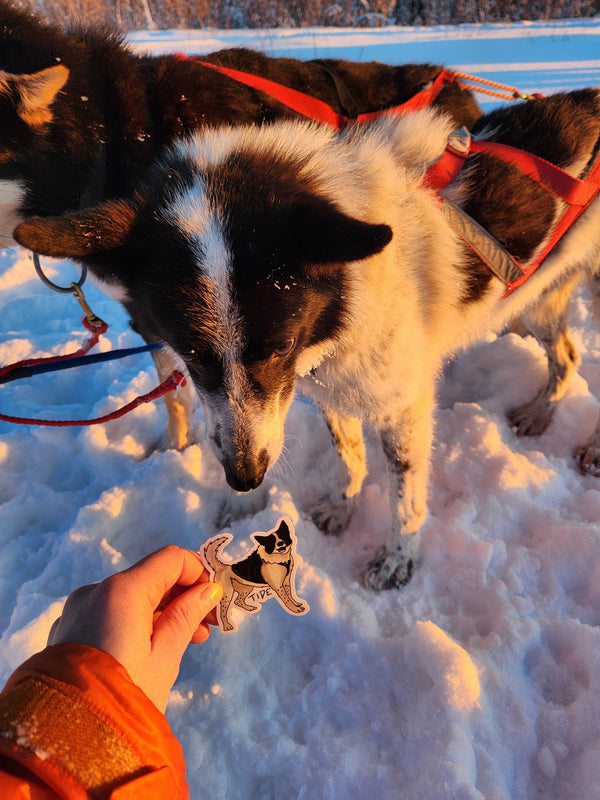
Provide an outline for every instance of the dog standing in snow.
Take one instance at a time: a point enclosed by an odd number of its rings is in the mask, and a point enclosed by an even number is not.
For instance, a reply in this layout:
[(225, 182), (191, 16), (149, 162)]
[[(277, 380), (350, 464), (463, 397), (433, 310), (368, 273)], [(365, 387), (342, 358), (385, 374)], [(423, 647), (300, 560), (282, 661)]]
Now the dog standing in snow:
[[(95, 26), (64, 31), (5, 1), (0, 0), (0, 247), (12, 245), (11, 233), (17, 222), (34, 214), (46, 216), (89, 206), (102, 200), (129, 196), (155, 158), (178, 138), (213, 125), (255, 123), (302, 116), (270, 95), (220, 73), (198, 62), (249, 72), (304, 92), (330, 105), (339, 114), (371, 112), (406, 102), (443, 72), (441, 67), (430, 64), (389, 65), (376, 62), (357, 63), (338, 59), (308, 60), (269, 57), (245, 48), (226, 49), (195, 60), (169, 55), (140, 57), (125, 45), (120, 35)], [(189, 422), (194, 405), (193, 393), (185, 390), (167, 396), (168, 430), (164, 445), (182, 449), (192, 440)], [(443, 87), (433, 103), (450, 111), (459, 125), (471, 125), (481, 113), (470, 93), (453, 80)], [(161, 381), (169, 375), (172, 369), (160, 350), (153, 353)], [(135, 309), (129, 309), (136, 325)]]
[[(410, 578), (417, 553), (418, 532), (425, 518), (436, 384), (443, 363), (458, 351), (521, 315), (555, 358), (554, 392), (557, 396), (576, 359), (565, 328), (566, 302), (575, 283), (598, 267), (600, 252), (600, 201), (596, 199), (527, 282), (502, 300), (507, 286), (469, 249), (448, 221), (435, 194), (424, 183), (425, 169), (441, 157), (454, 124), (447, 115), (426, 110), (338, 133), (312, 124), (286, 121), (263, 127), (227, 128), (181, 141), (155, 168), (144, 187), (132, 199), (57, 218), (34, 218), (16, 227), (15, 239), (41, 254), (82, 260), (105, 282), (112, 282), (136, 309), (136, 321), (143, 335), (166, 342), (175, 362), (184, 364), (204, 405), (210, 439), (230, 485), (241, 492), (256, 488), (281, 452), (285, 417), (297, 386), (321, 407), (340, 457), (337, 480), (329, 496), (315, 499), (312, 516), (324, 531), (339, 531), (347, 524), (366, 473), (362, 422), (378, 432), (389, 473), (391, 522), (387, 543), (366, 567), (365, 584), (378, 590), (401, 585)], [(527, 266), (544, 243), (562, 205), (551, 193), (513, 166), (486, 153), (475, 154), (445, 193)], [(572, 175), (584, 173), (600, 138), (600, 98), (592, 89), (526, 102), (488, 114), (474, 128), (475, 138), (512, 144), (559, 165)], [(512, 417), (522, 425), (551, 411), (554, 396), (542, 395)]]

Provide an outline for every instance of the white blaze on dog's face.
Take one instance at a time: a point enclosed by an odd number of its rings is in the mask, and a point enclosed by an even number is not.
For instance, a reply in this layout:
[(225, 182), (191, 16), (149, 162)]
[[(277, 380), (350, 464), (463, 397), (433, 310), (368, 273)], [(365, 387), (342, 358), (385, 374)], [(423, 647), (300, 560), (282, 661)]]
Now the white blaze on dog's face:
[[(315, 327), (319, 318), (335, 300), (331, 292), (314, 292), (297, 264), (289, 264), (289, 258), (271, 238), (274, 222), (252, 190), (252, 179), (246, 187), (237, 182), (238, 194), (234, 201), (230, 192), (238, 176), (257, 166), (225, 160), (204, 177), (196, 176), (192, 185), (170, 207), (169, 216), (188, 240), (193, 254), (193, 275), (200, 304), (194, 315), (200, 324), (195, 324), (177, 342), (177, 351), (184, 360), (204, 405), (211, 442), (225, 470), (228, 481), (237, 491), (251, 489), (260, 484), (268, 468), (278, 459), (283, 445), (285, 418), (293, 397), (296, 361), (299, 354), (316, 339), (329, 338), (335, 334), (335, 323), (329, 323), (328, 329), (317, 333)], [(337, 310), (330, 319), (341, 319)]]
[(126, 293), (125, 304), (138, 331), (149, 341), (164, 341), (185, 363), (205, 408), (210, 438), (231, 487), (243, 492), (257, 487), (282, 450), (285, 417), (292, 400), (296, 373), (311, 367), (333, 346), (345, 322), (347, 296), (346, 264), (379, 252), (392, 238), (389, 226), (369, 224), (349, 217), (315, 190), (304, 166), (316, 133), (303, 128), (289, 131), (306, 143), (303, 149), (295, 139), (280, 150), (267, 129), (217, 131), (182, 144), (156, 167), (134, 201), (107, 203), (96, 209), (52, 220), (38, 218), (21, 224), (15, 233), (21, 242), (43, 254), (69, 256), (88, 262), (99, 279), (119, 282)]
[(201, 319), (200, 330), (194, 325), (187, 343), (178, 345), (178, 354), (185, 362), (204, 406), (210, 439), (232, 486), (241, 491), (254, 488), (261, 482), (267, 469), (278, 459), (283, 445), (285, 417), (293, 395), (293, 373), (285, 362), (295, 343), (295, 334), (281, 333), (269, 326), (270, 341), (265, 340), (264, 331), (258, 332), (245, 307), (243, 287), (236, 279), (236, 260), (222, 217), (213, 206), (202, 180), (198, 179), (170, 208), (175, 226), (189, 238), (194, 261), (192, 276), (197, 279), (196, 288), (202, 296), (198, 315)]

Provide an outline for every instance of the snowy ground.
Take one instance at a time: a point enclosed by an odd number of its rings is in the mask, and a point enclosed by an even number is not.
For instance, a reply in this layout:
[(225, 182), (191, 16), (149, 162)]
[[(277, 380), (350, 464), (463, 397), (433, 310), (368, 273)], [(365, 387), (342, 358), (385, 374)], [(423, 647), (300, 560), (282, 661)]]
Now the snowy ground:
[[(529, 398), (544, 380), (545, 360), (535, 342), (512, 335), (492, 339), (449, 366), (441, 389), (429, 517), (422, 534), (422, 556), (412, 583), (401, 591), (374, 594), (364, 590), (357, 579), (368, 554), (384, 540), (389, 515), (382, 455), (371, 442), (370, 470), (356, 515), (340, 539), (324, 539), (303, 514), (310, 497), (327, 483), (334, 458), (324, 426), (314, 408), (299, 397), (289, 414), (287, 462), (273, 471), (265, 492), (229, 526), (242, 552), (252, 531), (270, 529), (282, 513), (294, 519), (299, 540), (298, 592), (312, 607), (307, 617), (291, 617), (270, 601), (258, 616), (240, 619), (240, 631), (227, 637), (216, 631), (206, 645), (189, 649), (167, 713), (185, 751), (192, 798), (298, 800), (463, 800), (600, 799), (600, 481), (577, 473), (570, 452), (592, 433), (600, 408), (600, 339), (583, 292), (573, 306), (574, 339), (583, 357), (580, 371), (548, 432), (536, 439), (518, 440), (506, 424), (505, 411)], [(4, 610), (0, 640), (0, 678), (41, 646), (66, 594), (171, 541), (194, 549), (215, 532), (231, 497), (219, 466), (203, 442), (203, 419), (196, 414), (197, 442), (185, 452), (150, 452), (165, 427), (164, 407), (155, 403), (107, 426), (83, 429), (0, 427), (0, 607)], [(599, 83), (600, 23), (563, 23), (414, 30), (142, 33), (132, 38), (141, 50), (202, 52), (238, 43), (297, 57), (332, 56), (389, 61), (434, 61), (510, 83), (526, 91), (550, 91)], [(0, 254), (0, 363), (74, 347), (83, 337), (75, 300), (51, 293), (35, 278), (28, 253), (14, 250)], [(155, 384), (149, 356), (10, 385), (0, 389), (0, 409), (6, 413), (71, 417), (103, 413)], [(86, 292), (94, 310), (112, 324), (102, 349), (139, 344), (119, 306), (91, 287)]]

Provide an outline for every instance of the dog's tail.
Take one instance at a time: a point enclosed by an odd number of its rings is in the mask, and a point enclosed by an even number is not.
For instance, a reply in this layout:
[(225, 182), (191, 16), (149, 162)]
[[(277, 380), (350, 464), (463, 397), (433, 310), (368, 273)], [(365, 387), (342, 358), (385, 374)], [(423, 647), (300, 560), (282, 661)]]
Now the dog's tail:
[(202, 550), (202, 555), (205, 562), (213, 572), (215, 576), (227, 566), (220, 557), (221, 553), (225, 546), (232, 538), (229, 534), (211, 538), (204, 546)]

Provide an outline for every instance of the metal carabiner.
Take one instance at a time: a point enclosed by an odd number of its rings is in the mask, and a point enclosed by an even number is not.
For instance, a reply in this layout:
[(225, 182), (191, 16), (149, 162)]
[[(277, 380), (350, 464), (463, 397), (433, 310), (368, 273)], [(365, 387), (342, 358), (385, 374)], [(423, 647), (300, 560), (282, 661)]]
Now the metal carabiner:
[(81, 265), (81, 276), (77, 282), (73, 282), (67, 287), (63, 287), (56, 284), (49, 279), (43, 271), (38, 254), (33, 251), (33, 262), (37, 274), (44, 284), (54, 291), (62, 293), (74, 293), (75, 291), (74, 287), (81, 288), (87, 276), (87, 266), (84, 264)]
[(87, 276), (87, 265), (81, 264), (81, 276), (77, 282), (71, 282), (69, 287), (63, 287), (56, 284), (49, 279), (44, 273), (37, 253), (33, 252), (33, 261), (36, 272), (44, 284), (56, 292), (73, 294), (75, 298), (78, 302), (85, 314), (84, 325), (91, 331), (97, 331), (103, 334), (109, 326), (93, 312), (89, 305), (81, 288)]

